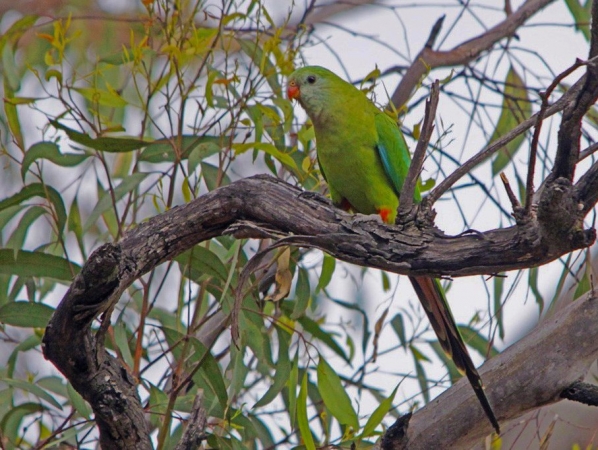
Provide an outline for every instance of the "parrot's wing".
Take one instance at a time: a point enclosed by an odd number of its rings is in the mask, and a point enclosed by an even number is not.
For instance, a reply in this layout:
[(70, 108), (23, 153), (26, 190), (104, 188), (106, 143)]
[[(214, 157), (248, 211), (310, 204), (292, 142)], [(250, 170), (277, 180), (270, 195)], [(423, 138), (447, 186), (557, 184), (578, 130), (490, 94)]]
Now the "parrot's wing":
[(466, 375), (486, 415), (498, 434), (500, 434), (499, 425), (484, 391), (481, 378), (474, 365), (453, 317), (439, 281), (433, 278), (411, 276), (410, 280), (430, 321), (442, 348), (453, 361), (460, 372)]
[(382, 162), (385, 171), (392, 183), (398, 195), (401, 190), (409, 169), (410, 161), (410, 157), (409, 150), (401, 131), (398, 126), (391, 117), (382, 112), (378, 112), (375, 116), (375, 123), (378, 139), (377, 146), (377, 150)]
[(322, 166), (321, 161), (320, 163), (319, 153), (317, 153), (316, 152), (318, 165), (320, 169), (320, 172), (325, 181), (328, 182), (326, 175)]

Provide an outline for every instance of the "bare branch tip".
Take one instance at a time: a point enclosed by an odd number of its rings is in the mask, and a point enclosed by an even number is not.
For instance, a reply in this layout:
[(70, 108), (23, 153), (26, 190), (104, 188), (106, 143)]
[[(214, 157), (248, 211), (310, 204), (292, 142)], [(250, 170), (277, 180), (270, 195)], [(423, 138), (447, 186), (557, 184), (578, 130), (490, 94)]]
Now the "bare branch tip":
[(429, 36), (427, 41), (425, 45), (425, 48), (429, 48), (430, 49), (433, 47), (436, 40), (442, 28), (443, 23), (445, 19), (446, 15), (443, 14), (435, 23), (432, 28)]
[(508, 197), (513, 209), (513, 211), (515, 211), (520, 208), (521, 208), (521, 206), (517, 198), (512, 189), (509, 181), (505, 173), (501, 171), (500, 176), (501, 180), (503, 184)]

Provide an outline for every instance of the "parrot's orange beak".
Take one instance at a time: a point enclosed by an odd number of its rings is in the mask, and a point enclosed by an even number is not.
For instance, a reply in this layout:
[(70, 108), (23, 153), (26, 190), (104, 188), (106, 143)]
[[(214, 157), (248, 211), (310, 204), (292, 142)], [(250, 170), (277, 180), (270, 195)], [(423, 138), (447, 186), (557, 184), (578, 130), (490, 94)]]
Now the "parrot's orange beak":
[(295, 81), (291, 81), (288, 86), (287, 89), (287, 95), (290, 100), (297, 99), (300, 95), (300, 90)]

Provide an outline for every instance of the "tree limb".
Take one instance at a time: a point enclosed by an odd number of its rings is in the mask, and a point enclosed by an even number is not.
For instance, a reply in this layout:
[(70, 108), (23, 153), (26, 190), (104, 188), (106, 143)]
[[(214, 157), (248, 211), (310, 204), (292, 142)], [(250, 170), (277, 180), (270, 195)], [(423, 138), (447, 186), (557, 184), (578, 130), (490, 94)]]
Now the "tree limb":
[[(518, 417), (527, 411), (561, 400), (561, 395), (583, 376), (598, 356), (598, 329), (595, 325), (598, 318), (598, 297), (588, 297), (578, 300), (539, 325), (527, 336), (481, 366), (478, 371), (484, 380), (486, 393), (491, 401), (500, 422)], [(385, 450), (407, 449), (411, 450), (437, 448), (440, 442), (444, 448), (471, 448), (493, 431), (478, 403), (475, 396), (466, 379), (462, 379), (423, 408), (414, 413), (405, 426), (404, 420), (399, 425), (404, 434), (402, 438), (391, 426), (382, 441), (381, 448)], [(508, 430), (509, 424), (500, 427)]]
[(119, 243), (104, 245), (93, 252), (54, 313), (44, 336), (44, 355), (72, 382), (74, 387), (93, 407), (101, 434), (102, 448), (118, 448), (124, 445), (130, 448), (150, 448), (142, 408), (127, 369), (105, 351), (102, 340), (92, 334), (91, 325), (96, 316), (113, 308), (126, 288), (137, 279), (163, 262), (171, 259), (200, 242), (224, 234), (240, 237), (277, 238), (280, 243), (319, 248), (340, 259), (357, 264), (409, 275), (464, 275), (493, 273), (543, 264), (575, 249), (589, 246), (595, 239), (595, 230), (580, 230), (567, 221), (554, 219), (571, 214), (572, 204), (576, 223), (581, 220), (571, 185), (561, 179), (544, 189), (544, 219), (550, 224), (531, 220), (513, 227), (464, 236), (448, 237), (435, 228), (391, 227), (371, 221), (363, 222), (338, 209), (317, 195), (306, 196), (301, 190), (280, 180), (265, 176), (257, 176), (241, 180), (213, 191), (193, 201), (151, 218), (127, 233)]
[(527, 0), (518, 10), (506, 17), (503, 21), (482, 34), (459, 45), (448, 51), (436, 51), (426, 46), (422, 49), (406, 72), (391, 98), (392, 102), (398, 110), (407, 102), (414, 88), (419, 85), (423, 76), (432, 69), (440, 67), (449, 67), (466, 64), (478, 57), (483, 51), (487, 51), (500, 40), (514, 35), (518, 28), (522, 25), (533, 15), (555, 0)]

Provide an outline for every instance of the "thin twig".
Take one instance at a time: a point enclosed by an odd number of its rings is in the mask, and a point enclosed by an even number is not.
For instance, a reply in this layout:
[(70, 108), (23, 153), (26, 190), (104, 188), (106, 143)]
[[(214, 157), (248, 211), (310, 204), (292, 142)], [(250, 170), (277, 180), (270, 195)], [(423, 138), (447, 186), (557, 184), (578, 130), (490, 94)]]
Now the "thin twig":
[(506, 176), (504, 172), (501, 172), (500, 175), (501, 181), (502, 181), (509, 199), (511, 203), (513, 211), (515, 211), (519, 208), (521, 207), (519, 201), (513, 191), (507, 177)]
[(443, 23), (445, 19), (446, 15), (442, 15), (435, 23), (432, 28), (429, 36), (426, 42), (425, 47), (426, 48), (432, 49), (438, 36), (439, 35), (442, 28)]
[(543, 121), (548, 105), (548, 101), (553, 91), (561, 82), (565, 78), (572, 73), (578, 68), (588, 63), (577, 58), (574, 64), (557, 76), (544, 92), (540, 92), (541, 106), (537, 114), (536, 123), (531, 144), (526, 184), (525, 212), (529, 213), (531, 206), (533, 202), (534, 190), (533, 182), (534, 178), (538, 144)]
[(419, 85), (423, 76), (433, 69), (439, 67), (449, 67), (464, 65), (477, 58), (482, 52), (490, 50), (498, 41), (511, 36), (533, 15), (555, 0), (528, 0), (514, 12), (506, 17), (503, 21), (493, 27), (486, 32), (472, 39), (466, 41), (447, 51), (434, 50), (425, 46), (415, 58), (396, 89), (391, 98), (392, 102), (398, 110), (408, 101), (415, 87)]
[(434, 123), (439, 97), (439, 81), (437, 80), (432, 84), (430, 97), (426, 102), (425, 113), (423, 125), (408, 173), (402, 188), (400, 196), (399, 211), (398, 215), (401, 217), (409, 213), (413, 206), (415, 188), (422, 169), (427, 149), (434, 127)]
[(595, 142), (589, 146), (584, 150), (580, 152), (579, 159), (578, 161), (581, 161), (595, 153), (598, 149), (598, 142)]
[[(427, 197), (427, 201), (432, 204), (436, 201), (461, 178), (479, 164), (491, 156), (501, 148), (516, 137), (531, 128), (536, 123), (538, 114), (537, 113), (528, 119), (522, 122), (516, 127), (509, 132), (494, 141), (460, 166), (436, 187), (430, 193)], [(546, 110), (544, 118), (549, 117), (563, 110), (567, 105), (579, 92), (584, 83), (585, 77), (578, 81), (558, 100)]]

